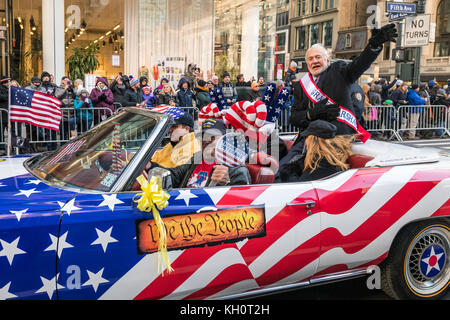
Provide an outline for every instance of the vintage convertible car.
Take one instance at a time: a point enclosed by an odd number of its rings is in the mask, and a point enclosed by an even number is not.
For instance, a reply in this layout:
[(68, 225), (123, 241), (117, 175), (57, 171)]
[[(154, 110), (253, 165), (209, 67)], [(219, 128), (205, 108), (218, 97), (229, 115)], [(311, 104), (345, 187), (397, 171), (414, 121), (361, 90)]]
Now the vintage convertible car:
[[(168, 115), (133, 108), (122, 112), (55, 152), (29, 157), (13, 157), (0, 159), (0, 299), (235, 299), (370, 274), (376, 276), (377, 265), (382, 288), (396, 299), (438, 299), (449, 291), (450, 269), (450, 155), (440, 150), (419, 149), (382, 142), (355, 143), (351, 169), (320, 181), (282, 184), (274, 183), (274, 173), (267, 165), (248, 164), (254, 185), (196, 189), (168, 189), (170, 195), (169, 204), (161, 213), (167, 233), (168, 256), (175, 271), (168, 273), (159, 266), (158, 233), (152, 214), (140, 211), (135, 203), (137, 191), (131, 191), (150, 158), (159, 147), (172, 122)], [(165, 170), (154, 170), (149, 173), (160, 177), (169, 188), (170, 177)]]

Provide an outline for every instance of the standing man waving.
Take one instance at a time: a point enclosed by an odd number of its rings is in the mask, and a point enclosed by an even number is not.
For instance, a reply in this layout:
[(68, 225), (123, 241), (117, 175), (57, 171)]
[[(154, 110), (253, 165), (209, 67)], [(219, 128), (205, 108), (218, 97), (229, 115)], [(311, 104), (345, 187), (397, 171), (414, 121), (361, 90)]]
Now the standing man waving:
[[(355, 59), (349, 63), (342, 61), (332, 63), (327, 51), (322, 45), (318, 44), (312, 46), (306, 53), (306, 61), (309, 72), (300, 82), (294, 82), (293, 87), (294, 102), (291, 112), (291, 124), (302, 131), (306, 130), (311, 122), (318, 120), (323, 120), (333, 123), (337, 128), (337, 135), (352, 135), (358, 133), (366, 134), (356, 119), (351, 96), (352, 91), (351, 87), (378, 57), (383, 48), (384, 43), (395, 42), (398, 36), (395, 24), (390, 24), (379, 29), (373, 29), (371, 37), (365, 50)], [(281, 166), (298, 154), (303, 152), (304, 139), (299, 137), (291, 153), (281, 162)]]

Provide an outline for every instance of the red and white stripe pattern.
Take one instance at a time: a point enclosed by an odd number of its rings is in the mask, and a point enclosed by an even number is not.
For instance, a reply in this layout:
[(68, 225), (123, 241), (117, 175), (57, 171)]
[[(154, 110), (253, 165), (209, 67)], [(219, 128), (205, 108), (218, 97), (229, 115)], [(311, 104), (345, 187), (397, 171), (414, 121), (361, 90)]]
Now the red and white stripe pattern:
[(82, 139), (84, 140), (80, 140), (72, 142), (66, 145), (61, 151), (57, 153), (58, 154), (47, 163), (48, 167), (49, 166), (55, 165), (65, 157), (71, 155), (79, 150), (86, 142), (86, 140)]
[(202, 109), (199, 114), (199, 118), (200, 120), (213, 119), (223, 119), (224, 114), (226, 113), (225, 110), (223, 112), (221, 111), (216, 103), (210, 103), (210, 104), (202, 108)]
[[(450, 169), (436, 166), (433, 171), (422, 167), (402, 166), (403, 167), (351, 170), (328, 180), (299, 184), (293, 188), (282, 185), (206, 189), (218, 209), (234, 207), (266, 204), (266, 237), (247, 240), (238, 243), (168, 252), (175, 272), (163, 275), (158, 270), (157, 255), (148, 255), (111, 287), (101, 298), (106, 299), (212, 299), (268, 286), (296, 283), (327, 274), (366, 267), (379, 263), (385, 258), (397, 232), (404, 226), (412, 221), (439, 215), (449, 215)], [(287, 203), (301, 203), (307, 200), (317, 200), (319, 196), (320, 201), (311, 216), (306, 214), (306, 209), (299, 207), (288, 207)]]
[[(10, 116), (11, 122), (15, 122), (28, 123), (38, 127), (59, 131), (59, 127), (61, 122), (62, 116), (61, 109), (62, 102), (52, 96), (38, 92), (26, 93), (31, 90), (11, 88), (11, 95)], [(27, 97), (32, 96), (31, 102), (26, 103), (18, 99)], [(22, 94), (18, 98), (14, 95), (20, 90)], [(16, 103), (20, 101), (22, 103)]]
[(113, 132), (112, 147), (113, 152), (112, 161), (112, 173), (115, 175), (119, 175), (121, 172), (122, 168), (121, 151), (121, 147), (120, 130), (121, 126), (120, 123), (115, 123), (115, 127)]
[(231, 107), (227, 112), (225, 116), (226, 121), (231, 125), (237, 130), (245, 130), (243, 131), (251, 130), (256, 132), (266, 123), (267, 115), (267, 108), (265, 104), (261, 101), (259, 101), (252, 103), (248, 101), (241, 101), (231, 106)]

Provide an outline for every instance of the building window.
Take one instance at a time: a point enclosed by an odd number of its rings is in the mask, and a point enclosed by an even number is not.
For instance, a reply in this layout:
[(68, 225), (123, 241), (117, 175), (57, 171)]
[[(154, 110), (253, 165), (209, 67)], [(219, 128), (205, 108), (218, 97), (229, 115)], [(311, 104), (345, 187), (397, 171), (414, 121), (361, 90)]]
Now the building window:
[(311, 0), (310, 5), (311, 3), (310, 7), (311, 13), (315, 13), (319, 11), (320, 11), (320, 4), (321, 0)]
[(328, 10), (329, 9), (334, 8), (334, 0), (324, 0), (324, 10)]
[(352, 46), (352, 35), (351, 33), (347, 33), (345, 37), (345, 48), (351, 48)]
[(331, 20), (332, 21), (327, 21), (323, 23), (323, 38), (322, 42), (324, 46), (329, 47), (333, 46), (332, 45), (333, 33), (333, 21)]
[(391, 46), (389, 42), (387, 42), (384, 47), (383, 61), (384, 60), (390, 60), (391, 52)]
[(286, 42), (287, 38), (286, 36), (286, 32), (280, 32), (282, 33), (277, 33), (276, 37), (276, 52), (281, 52), (286, 51)]
[(441, 0), (437, 9), (436, 30), (435, 50), (434, 54), (436, 57), (445, 56), (450, 56), (450, 50), (449, 52), (450, 46), (450, 0)]
[(319, 42), (319, 24), (314, 24), (310, 26), (310, 32), (309, 36), (310, 40), (309, 46), (311, 46)]
[(289, 12), (281, 12), (283, 13), (278, 13), (276, 19), (276, 26), (278, 27), (287, 26), (289, 23)]
[(305, 0), (298, 0), (298, 7), (297, 16), (304, 16), (306, 13), (306, 9), (307, 1)]
[(296, 28), (296, 50), (302, 50), (306, 48), (306, 28), (307, 27), (304, 26)]

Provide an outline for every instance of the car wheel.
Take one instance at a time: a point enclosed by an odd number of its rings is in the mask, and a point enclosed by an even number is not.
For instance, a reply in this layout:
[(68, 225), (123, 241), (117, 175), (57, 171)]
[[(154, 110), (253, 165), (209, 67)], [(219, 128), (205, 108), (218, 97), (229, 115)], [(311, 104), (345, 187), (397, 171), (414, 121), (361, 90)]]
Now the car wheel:
[(450, 224), (448, 220), (434, 220), (411, 225), (403, 229), (397, 237), (392, 247), (388, 257), (382, 266), (381, 278), (383, 290), (390, 296), (395, 299), (426, 299), (435, 300), (441, 298), (449, 291), (450, 277)]

